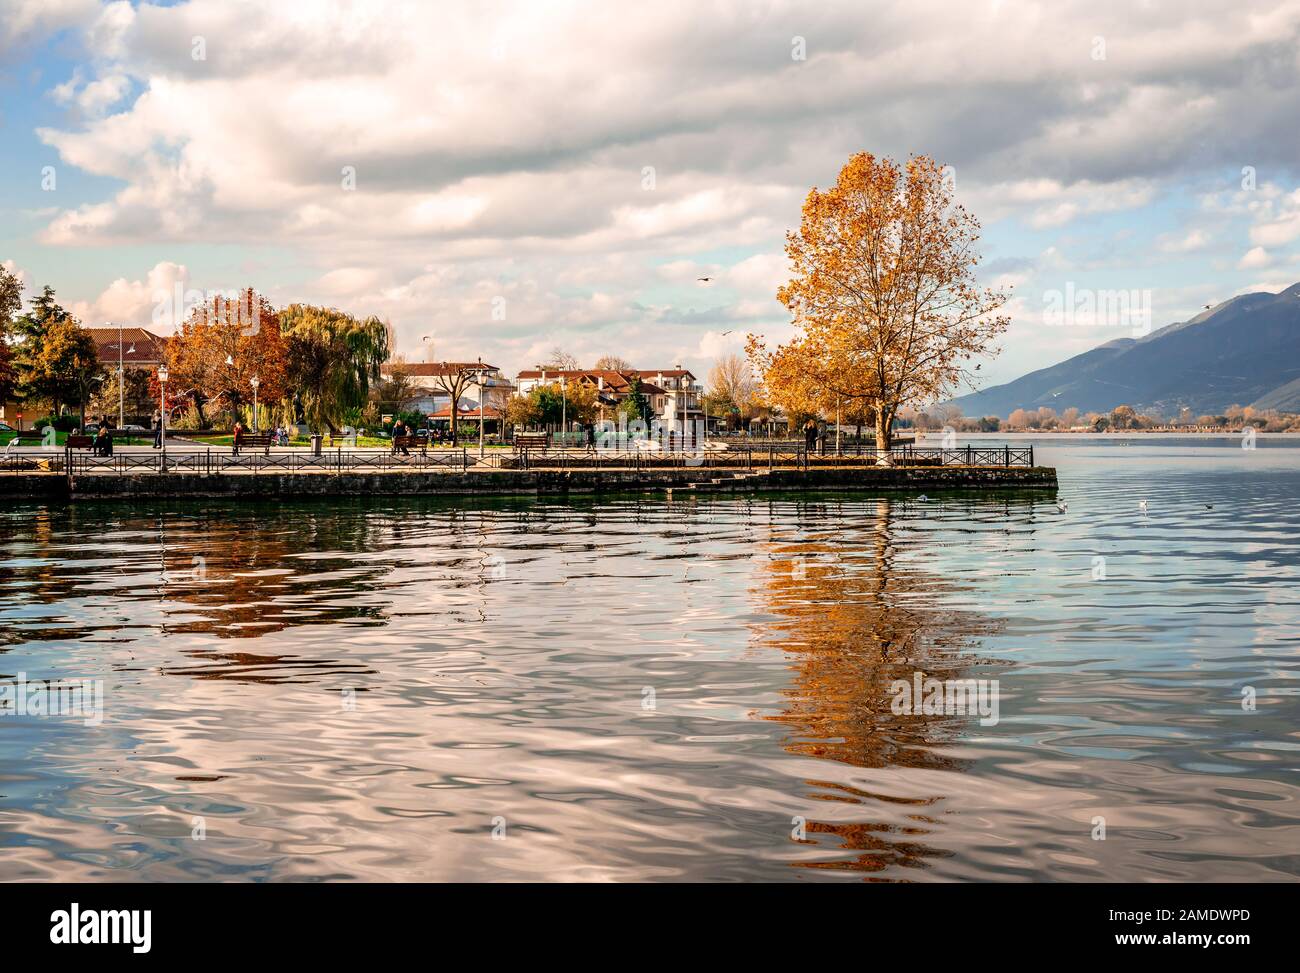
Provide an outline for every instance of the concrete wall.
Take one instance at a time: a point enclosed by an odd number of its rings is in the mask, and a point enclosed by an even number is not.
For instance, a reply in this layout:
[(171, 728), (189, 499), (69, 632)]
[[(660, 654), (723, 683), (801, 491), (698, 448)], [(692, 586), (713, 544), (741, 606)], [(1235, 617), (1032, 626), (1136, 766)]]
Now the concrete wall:
[[(363, 473), (201, 474), (189, 473), (63, 476), (58, 474), (8, 474), (0, 476), (0, 498), (48, 500), (105, 498), (266, 497), (300, 496), (558, 494), (573, 492), (606, 492), (680, 489), (694, 483), (709, 484), (713, 478), (730, 478), (730, 472), (699, 468), (640, 470), (488, 470), (463, 473), (402, 471)], [(778, 469), (726, 485), (741, 490), (859, 489), (880, 490), (952, 490), (998, 488), (1056, 488), (1056, 474), (1052, 468), (953, 467), (933, 468), (872, 468)]]

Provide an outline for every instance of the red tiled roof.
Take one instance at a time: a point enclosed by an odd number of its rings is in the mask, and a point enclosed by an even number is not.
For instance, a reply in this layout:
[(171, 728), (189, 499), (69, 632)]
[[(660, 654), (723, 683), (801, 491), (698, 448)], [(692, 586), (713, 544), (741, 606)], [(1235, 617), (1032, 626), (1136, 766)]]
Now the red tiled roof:
[[(603, 375), (608, 376), (613, 375), (624, 376), (632, 374), (642, 378), (661, 375), (668, 377), (690, 376), (695, 377), (688, 369), (631, 369), (623, 371), (591, 369), (561, 370), (548, 368), (544, 370), (547, 377), (571, 377)], [(518, 378), (540, 378), (543, 373), (543, 369), (529, 369), (518, 372)]]
[[(157, 364), (163, 360), (168, 339), (139, 327), (122, 327), (121, 332), (121, 359), (124, 364)], [(115, 327), (89, 327), (85, 329), (96, 343), (97, 354), (100, 362), (106, 365), (116, 363), (119, 358), (119, 330)]]
[[(475, 408), (470, 410), (463, 407), (458, 413), (458, 419), (479, 419), (479, 410)], [(490, 420), (500, 419), (501, 411), (488, 405), (484, 410), (483, 418)], [(451, 413), (450, 404), (448, 406), (430, 415), (429, 418), (451, 419)]]
[(461, 371), (482, 369), (486, 371), (497, 371), (496, 366), (483, 362), (448, 362), (426, 363), (394, 362), (390, 361), (384, 364), (381, 370), (385, 374), (390, 374), (399, 370), (412, 377), (436, 377)]

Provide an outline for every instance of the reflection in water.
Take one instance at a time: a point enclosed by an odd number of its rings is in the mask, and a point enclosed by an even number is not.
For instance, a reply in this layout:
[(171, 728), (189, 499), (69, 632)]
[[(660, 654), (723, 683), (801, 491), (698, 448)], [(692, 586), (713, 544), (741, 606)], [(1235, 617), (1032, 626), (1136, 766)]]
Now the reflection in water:
[[(916, 671), (941, 679), (964, 678), (978, 636), (993, 631), (996, 624), (973, 611), (942, 609), (943, 581), (895, 558), (891, 529), (891, 500), (879, 499), (846, 509), (824, 503), (802, 505), (793, 524), (782, 527), (781, 535), (793, 530), (799, 537), (770, 536), (764, 546), (768, 554), (754, 589), (779, 620), (757, 626), (757, 636), (794, 657), (794, 681), (784, 692), (787, 708), (770, 719), (788, 724), (793, 734), (785, 744), (789, 753), (833, 759), (853, 766), (876, 768), (894, 766), (954, 771), (965, 766), (951, 746), (967, 726), (965, 716), (894, 714), (888, 689), (894, 679), (911, 682)], [(896, 826), (881, 822), (807, 822), (808, 834), (833, 834), (841, 848), (859, 853), (853, 860), (799, 861), (803, 867), (879, 871), (895, 865), (920, 866), (926, 858), (944, 853), (920, 841), (935, 822), (923, 811), (941, 799), (941, 794), (894, 798), (892, 804), (911, 806), (910, 825)], [(880, 799), (845, 783), (810, 781), (816, 799), (857, 804)]]
[[(1277, 881), (1297, 874), (1295, 634), (1300, 488), (1294, 457), (1259, 449), (1247, 478), (1239, 455), (1177, 459), (1177, 477), (1134, 448), (1122, 468), (1064, 459), (1068, 517), (1046, 496), (742, 496), (669, 503), (650, 497), (569, 500), (360, 499), (350, 502), (17, 505), (0, 508), (0, 677), (103, 679), (104, 723), (0, 715), (0, 879), (522, 879), (771, 880), (1064, 879)], [(888, 685), (913, 673), (1000, 680), (1000, 723), (984, 728), (974, 716), (895, 716)], [(1108, 580), (1091, 580), (1095, 556), (1107, 557)], [(1091, 840), (1095, 816), (1107, 817), (1108, 840)], [(508, 821), (509, 840), (492, 840), (493, 819)], [(1242, 711), (1242, 687), (1258, 693), (1257, 710)], [(206, 841), (190, 839), (195, 815), (206, 820)]]

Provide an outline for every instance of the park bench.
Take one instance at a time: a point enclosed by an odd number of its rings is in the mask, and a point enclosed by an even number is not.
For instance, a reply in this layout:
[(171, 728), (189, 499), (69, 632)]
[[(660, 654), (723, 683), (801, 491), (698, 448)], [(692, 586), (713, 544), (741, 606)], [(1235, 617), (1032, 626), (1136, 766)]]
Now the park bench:
[(93, 447), (93, 437), (84, 435), (69, 434), (66, 439), (65, 444), (68, 449), (88, 449)]
[(514, 435), (514, 445), (517, 450), (522, 451), (538, 450), (544, 453), (549, 446), (549, 434), (545, 432), (519, 432)]
[(245, 433), (242, 437), (241, 441), (238, 447), (241, 451), (245, 449), (262, 449), (265, 454), (269, 455), (269, 450), (272, 444), (272, 436), (269, 434), (255, 434)]
[(428, 440), (425, 438), (413, 435), (406, 436), (397, 436), (392, 439), (392, 449), (393, 455), (400, 452), (407, 453), (413, 448), (422, 454), (427, 455)]

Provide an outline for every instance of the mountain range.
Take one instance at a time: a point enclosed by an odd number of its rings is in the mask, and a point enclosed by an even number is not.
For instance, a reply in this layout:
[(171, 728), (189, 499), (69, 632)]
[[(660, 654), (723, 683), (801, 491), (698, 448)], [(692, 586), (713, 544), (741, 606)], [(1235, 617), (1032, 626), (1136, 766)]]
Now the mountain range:
[(1185, 406), (1197, 414), (1220, 414), (1233, 405), (1300, 413), (1300, 286), (1299, 282), (1276, 294), (1261, 292), (1236, 296), (1184, 322), (1173, 323), (1142, 337), (1116, 339), (1053, 366), (1035, 371), (1011, 382), (952, 399), (966, 416), (1006, 416), (1016, 409), (1032, 410), (1046, 405), (1060, 412), (1072, 406), (1084, 412), (1107, 412), (1124, 403), (1140, 412), (1153, 411), (1172, 416)]

